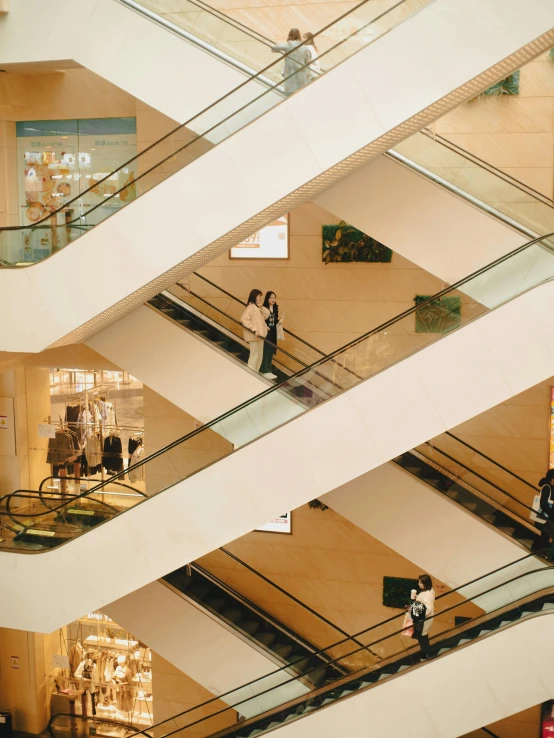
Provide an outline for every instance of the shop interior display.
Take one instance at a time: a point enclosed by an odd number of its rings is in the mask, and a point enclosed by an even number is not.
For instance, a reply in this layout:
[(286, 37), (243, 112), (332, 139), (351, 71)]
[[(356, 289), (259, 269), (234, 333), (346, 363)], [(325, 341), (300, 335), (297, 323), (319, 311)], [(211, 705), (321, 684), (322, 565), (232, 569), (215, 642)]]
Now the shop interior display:
[(150, 649), (104, 615), (96, 612), (89, 614), (60, 631), (60, 643), (63, 654), (54, 658), (64, 666), (56, 668), (50, 676), (52, 680), (51, 714), (81, 715), (99, 719), (96, 731), (97, 735), (120, 736), (117, 726), (103, 724), (102, 719), (142, 728), (153, 725), (152, 692), (152, 655)]
[[(119, 426), (117, 418), (115, 396), (111, 385), (101, 385), (93, 389), (66, 396), (65, 415), (56, 423), (52, 423), (51, 419), (47, 419), (49, 424), (56, 426), (54, 436), (49, 439), (47, 461), (51, 465), (54, 476), (66, 472), (73, 475), (76, 463), (81, 476), (89, 477), (99, 474), (103, 478), (119, 472), (137, 462), (143, 455), (143, 429), (135, 426)], [(144, 473), (142, 467), (129, 473), (131, 481), (142, 481)], [(127, 454), (123, 455), (122, 429), (127, 432)]]

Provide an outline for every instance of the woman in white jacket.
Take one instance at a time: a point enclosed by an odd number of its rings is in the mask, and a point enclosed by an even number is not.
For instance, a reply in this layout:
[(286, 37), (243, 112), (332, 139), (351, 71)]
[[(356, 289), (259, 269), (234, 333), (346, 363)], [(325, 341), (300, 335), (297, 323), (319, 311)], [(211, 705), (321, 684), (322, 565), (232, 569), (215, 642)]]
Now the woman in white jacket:
[(248, 343), (250, 351), (248, 363), (248, 367), (254, 371), (259, 372), (263, 356), (264, 339), (267, 334), (268, 328), (266, 323), (266, 319), (269, 315), (269, 311), (263, 307), (263, 299), (262, 292), (257, 289), (253, 289), (249, 296), (247, 306), (241, 317), (241, 322), (244, 328), (244, 340)]
[(417, 639), (419, 643), (421, 651), (420, 659), (426, 660), (429, 656), (429, 633), (432, 626), (433, 617), (435, 612), (435, 593), (431, 578), (428, 574), (420, 574), (418, 580), (419, 592), (415, 595), (415, 600), (424, 604), (426, 608), (424, 623), (418, 624), (414, 624), (414, 635)]
[(305, 32), (302, 37), (305, 45), (310, 54), (311, 59), (310, 68), (311, 79), (312, 81), (318, 78), (322, 73), (319, 61), (318, 60), (319, 53), (314, 40), (314, 34), (311, 32)]

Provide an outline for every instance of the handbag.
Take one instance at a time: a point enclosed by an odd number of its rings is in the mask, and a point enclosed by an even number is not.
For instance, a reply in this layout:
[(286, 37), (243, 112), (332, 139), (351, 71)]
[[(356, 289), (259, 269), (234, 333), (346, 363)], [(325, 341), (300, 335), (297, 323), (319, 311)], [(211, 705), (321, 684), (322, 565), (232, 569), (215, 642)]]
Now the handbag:
[(410, 612), (406, 612), (404, 618), (402, 630), (402, 635), (408, 637), (413, 637), (414, 632), (413, 621)]
[(278, 322), (276, 329), (276, 334), (277, 340), (281, 340), (281, 341), (285, 340), (284, 329), (282, 324)]

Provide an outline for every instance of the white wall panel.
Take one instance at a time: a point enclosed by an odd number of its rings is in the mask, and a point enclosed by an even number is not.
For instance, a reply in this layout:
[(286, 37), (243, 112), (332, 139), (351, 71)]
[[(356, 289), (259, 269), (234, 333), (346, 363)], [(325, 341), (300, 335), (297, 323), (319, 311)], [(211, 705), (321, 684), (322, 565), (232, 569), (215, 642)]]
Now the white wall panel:
[[(245, 717), (251, 717), (309, 691), (307, 686), (299, 682), (289, 683), (292, 675), (285, 671), (274, 674), (283, 665), (252, 646), (246, 639), (242, 639), (216, 619), (177, 594), (160, 582), (154, 582), (101, 609), (105, 613), (164, 658), (216, 696), (225, 695), (223, 701), (237, 709)], [(277, 690), (261, 694), (284, 682), (288, 683)], [(270, 678), (261, 679), (268, 674), (273, 674)]]
[[(546, 283), (454, 332), (399, 363), (285, 425), (57, 550), (41, 554), (18, 554), (1, 552), (0, 584), (3, 594), (0, 622), (2, 626), (49, 632), (86, 612), (94, 610), (239, 537), (288, 510), (293, 509), (354, 479), (418, 444), (552, 376), (554, 361), (554, 336), (551, 329), (551, 317), (554, 312), (554, 282)], [(113, 561), (114, 542), (135, 565), (125, 568), (125, 578)], [(101, 586), (89, 587), (99, 570), (103, 572)], [(272, 469), (272, 484), (268, 486), (268, 469)]]
[[(407, 122), (432, 102), (437, 101), (552, 28), (552, 18), (549, 0), (528, 0), (524, 15), (519, 0), (438, 0), (337, 67), (297, 95), (291, 97), (195, 161), (52, 258), (23, 270), (0, 270), (0, 311), (11, 318), (3, 324), (0, 351), (38, 351), (56, 342), (160, 277), (152, 293), (176, 281), (168, 271), (259, 213), (395, 127)], [(96, 289), (82, 293), (78, 302), (70, 298), (65, 288), (70, 275), (80, 273), (83, 262)], [(18, 17), (12, 12), (0, 24), (0, 48), (9, 47), (13, 61), (28, 42), (13, 45), (9, 19)], [(347, 115), (321, 115), (338, 91), (351, 89)], [(69, 0), (55, 0), (66, 5), (66, 13), (47, 14), (57, 28), (46, 27), (42, 35), (54, 47), (59, 31), (57, 17), (71, 17)], [(112, 0), (93, 0), (82, 22), (92, 26), (92, 14)], [(187, 223), (185, 239), (174, 219), (160, 216), (176, 212)], [(106, 262), (119, 279), (111, 281), (103, 279)], [(426, 85), (412, 85), (406, 78), (406, 69), (410, 69), (410, 79), (425, 79)], [(40, 0), (23, 0), (22, 7), (30, 7)], [(110, 58), (116, 69), (116, 48)], [(88, 47), (91, 56), (97, 49)]]

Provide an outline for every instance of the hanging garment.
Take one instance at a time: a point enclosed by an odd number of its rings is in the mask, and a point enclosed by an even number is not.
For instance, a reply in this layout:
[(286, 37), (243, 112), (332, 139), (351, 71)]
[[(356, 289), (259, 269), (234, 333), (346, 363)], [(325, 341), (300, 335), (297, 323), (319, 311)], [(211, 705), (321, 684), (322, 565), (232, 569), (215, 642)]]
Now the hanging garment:
[(83, 658), (84, 649), (80, 642), (81, 641), (76, 641), (74, 645), (70, 649), (69, 653), (70, 671), (70, 676), (75, 676), (75, 672), (81, 662)]
[(105, 438), (102, 459), (102, 464), (106, 470), (115, 473), (123, 470), (122, 444), (121, 439), (118, 435), (113, 434)]
[(99, 435), (94, 433), (86, 437), (85, 444), (85, 453), (89, 469), (89, 474), (94, 474), (101, 470), (102, 459)]
[(135, 482), (144, 481), (145, 477), (145, 465), (142, 465), (136, 468), (132, 468), (134, 464), (138, 463), (144, 456), (144, 450), (142, 444), (135, 449), (132, 455), (130, 462), (129, 480), (133, 483)]
[(128, 453), (129, 457), (128, 466), (132, 465), (131, 464), (131, 458), (134, 452), (142, 443), (142, 439), (136, 436), (131, 436), (128, 441)]
[(47, 463), (57, 466), (62, 466), (74, 455), (75, 449), (73, 438), (71, 434), (66, 430), (55, 430), (55, 438), (50, 438), (48, 445)]

